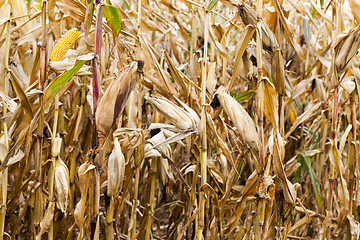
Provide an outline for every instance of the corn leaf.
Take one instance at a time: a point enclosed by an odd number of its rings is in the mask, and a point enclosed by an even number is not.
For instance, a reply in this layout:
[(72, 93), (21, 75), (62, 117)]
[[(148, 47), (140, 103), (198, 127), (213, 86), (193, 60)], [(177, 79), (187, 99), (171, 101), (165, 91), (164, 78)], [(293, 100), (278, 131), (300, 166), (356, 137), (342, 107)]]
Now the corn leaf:
[(83, 60), (79, 60), (74, 66), (74, 67), (65, 72), (61, 75), (52, 81), (49, 86), (45, 91), (44, 102), (47, 103), (51, 102), (53, 99), (65, 85), (65, 84), (71, 80), (71, 79), (79, 70), (85, 63), (87, 61)]

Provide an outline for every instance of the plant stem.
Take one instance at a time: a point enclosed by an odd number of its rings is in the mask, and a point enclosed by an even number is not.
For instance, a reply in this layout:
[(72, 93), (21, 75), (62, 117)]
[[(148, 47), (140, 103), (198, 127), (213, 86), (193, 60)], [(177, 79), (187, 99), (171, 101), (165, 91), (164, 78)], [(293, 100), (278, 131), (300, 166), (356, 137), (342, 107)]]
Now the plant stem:
[[(52, 202), (55, 202), (54, 195), (54, 176), (55, 164), (55, 160), (57, 156), (52, 156), (49, 171), (49, 177), (48, 175), (49, 181), (49, 203), (48, 207), (51, 207)], [(59, 97), (57, 94), (55, 97), (55, 101), (54, 120), (52, 134), (52, 146), (55, 142), (55, 137), (56, 139), (58, 121), (59, 113)], [(53, 219), (51, 219), (51, 220), (48, 232), (48, 239), (50, 240), (54, 239), (54, 226)]]
[[(151, 229), (152, 223), (152, 217), (154, 212), (155, 206), (155, 197), (156, 181), (157, 165), (160, 159), (159, 157), (153, 157), (151, 163), (151, 167), (149, 171), (150, 176), (151, 178), (150, 182), (151, 180), (149, 199), (150, 210), (146, 221), (146, 227), (145, 240), (149, 240), (150, 238)], [(154, 117), (154, 122), (157, 123), (159, 122), (159, 112), (155, 110)]]
[[(1, 197), (0, 220), (0, 240), (2, 240), (4, 235), (5, 227), (5, 222), (7, 203), (7, 197), (8, 175), (8, 168), (6, 167), (1, 174)], [(10, 32), (11, 28), (11, 15), (9, 20), (6, 24), (6, 32), (5, 49), (4, 70), (5, 74), (4, 79), (4, 90), (7, 95), (9, 88), (9, 82), (10, 78), (9, 69), (9, 61), (10, 45), (11, 41), (10, 36), (11, 36)], [(2, 121), (2, 127), (4, 134), (4, 142), (6, 153), (9, 149), (9, 142), (7, 125), (5, 121)], [(7, 108), (5, 104), (3, 106), (3, 115), (7, 114)], [(11, 5), (11, 12), (12, 14), (12, 3)]]
[[(210, 12), (206, 12), (206, 16), (204, 26), (204, 53), (202, 65), (201, 84), (202, 91), (201, 94), (201, 103), (202, 107), (200, 127), (200, 137), (201, 145), (200, 147), (201, 151), (200, 160), (201, 172), (200, 170), (201, 177), (201, 181), (199, 199), (199, 216), (197, 234), (198, 240), (203, 239), (203, 231), (205, 227), (205, 193), (202, 188), (207, 182), (207, 146), (206, 123), (206, 110), (205, 106), (206, 102), (206, 94), (208, 62), (207, 57), (208, 59), (208, 40), (209, 32)], [(209, 5), (208, 4), (208, 0), (205, 0), (205, 6)]]
[(155, 196), (156, 178), (157, 166), (159, 159), (158, 157), (153, 157), (151, 163), (151, 169), (148, 171), (150, 171), (151, 183), (150, 188), (149, 201), (150, 209), (149, 213), (147, 217), (146, 223), (146, 227), (145, 240), (150, 240), (150, 236), (152, 223), (152, 216), (154, 212), (155, 202)]

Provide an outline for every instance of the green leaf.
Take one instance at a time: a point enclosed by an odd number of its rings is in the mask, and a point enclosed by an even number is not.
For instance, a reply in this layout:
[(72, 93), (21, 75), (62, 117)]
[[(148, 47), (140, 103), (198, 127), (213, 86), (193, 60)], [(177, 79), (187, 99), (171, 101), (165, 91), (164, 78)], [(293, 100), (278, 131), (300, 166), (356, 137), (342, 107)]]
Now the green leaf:
[(309, 157), (305, 154), (299, 154), (298, 159), (298, 160), (301, 164), (307, 168), (311, 182), (313, 188), (315, 193), (318, 206), (320, 209), (322, 206), (322, 196), (320, 190), (318, 179), (315, 172), (312, 167), (311, 164)]
[(117, 8), (109, 5), (104, 5), (104, 17), (106, 18), (107, 22), (112, 30), (114, 38), (116, 36), (117, 36), (121, 29), (121, 17), (119, 12)]
[(128, 10), (130, 10), (130, 6), (127, 0), (124, 0), (125, 5)]
[(254, 90), (250, 90), (250, 91), (244, 93), (237, 96), (234, 95), (236, 94), (229, 94), (237, 100), (235, 101), (239, 101), (247, 99), (256, 92)]
[(211, 11), (216, 5), (218, 1), (219, 0), (212, 0), (209, 4), (207, 8), (207, 11)]
[(81, 60), (77, 61), (73, 68), (70, 69), (62, 74), (51, 82), (51, 83), (45, 91), (45, 94), (44, 101), (46, 104), (52, 101), (52, 100), (59, 92), (65, 85), (66, 83), (70, 81), (72, 77), (76, 74), (81, 67), (85, 64), (86, 60)]

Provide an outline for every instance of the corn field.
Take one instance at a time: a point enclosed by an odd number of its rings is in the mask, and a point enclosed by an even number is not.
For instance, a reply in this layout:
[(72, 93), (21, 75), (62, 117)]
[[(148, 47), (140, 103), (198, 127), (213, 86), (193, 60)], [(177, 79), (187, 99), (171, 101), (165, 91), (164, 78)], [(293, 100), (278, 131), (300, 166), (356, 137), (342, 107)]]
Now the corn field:
[(0, 0), (0, 239), (178, 239), (327, 239), (360, 239), (360, 142), (358, 135), (360, 104), (360, 0), (175, 0)]

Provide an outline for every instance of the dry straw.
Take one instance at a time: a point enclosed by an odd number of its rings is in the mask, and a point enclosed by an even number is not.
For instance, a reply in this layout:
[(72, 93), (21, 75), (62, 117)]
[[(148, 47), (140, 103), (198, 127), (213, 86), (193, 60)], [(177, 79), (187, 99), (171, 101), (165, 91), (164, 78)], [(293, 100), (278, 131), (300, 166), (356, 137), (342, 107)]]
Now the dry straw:
[(340, 1), (248, 0), (111, 1), (107, 2), (67, 0), (43, 1), (40, 7), (37, 1), (0, 0), (0, 206), (0, 239), (160, 239), (358, 239), (360, 235), (359, 140), (358, 134), (360, 81), (359, 58), (359, 0)]

